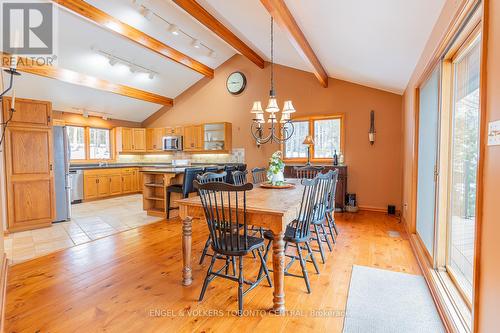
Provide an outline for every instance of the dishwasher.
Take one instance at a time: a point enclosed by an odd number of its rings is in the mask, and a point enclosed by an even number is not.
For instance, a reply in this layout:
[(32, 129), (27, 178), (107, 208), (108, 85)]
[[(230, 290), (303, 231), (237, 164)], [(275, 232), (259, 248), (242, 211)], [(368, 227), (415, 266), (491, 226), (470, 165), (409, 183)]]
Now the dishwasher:
[(84, 179), (83, 170), (70, 170), (69, 175), (70, 175), (71, 191), (71, 203), (73, 204), (77, 203), (81, 203), (83, 199), (83, 193)]

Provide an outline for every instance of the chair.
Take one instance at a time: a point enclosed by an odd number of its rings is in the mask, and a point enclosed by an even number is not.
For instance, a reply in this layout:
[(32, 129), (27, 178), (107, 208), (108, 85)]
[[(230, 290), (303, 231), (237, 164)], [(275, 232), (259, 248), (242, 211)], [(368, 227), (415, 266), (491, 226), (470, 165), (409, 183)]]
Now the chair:
[[(207, 173), (202, 174), (204, 175), (199, 175), (197, 176), (197, 180), (200, 184), (213, 183), (213, 182), (218, 183), (224, 183), (226, 178), (226, 172), (219, 173), (215, 173), (209, 172)], [(211, 241), (210, 237), (209, 237), (206, 242), (203, 249), (199, 264), (203, 264), (203, 263), (205, 256), (212, 256), (211, 254), (207, 254)]]
[(307, 165), (309, 166), (299, 167), (294, 167), (294, 170), (296, 174), (296, 178), (301, 179), (310, 179), (314, 178), (325, 169), (321, 166), (315, 166)]
[(335, 204), (336, 190), (338, 179), (338, 170), (334, 170), (332, 177), (332, 182), (331, 187), (329, 192), (328, 203), (326, 211), (326, 219), (327, 225), (329, 229), (330, 235), (334, 244), (336, 243), (335, 235), (339, 235), (338, 229), (336, 225), (334, 216), (335, 208)]
[(251, 172), (252, 172), (253, 184), (256, 184), (264, 182), (268, 180), (267, 177), (267, 172), (266, 168), (253, 168)]
[[(272, 285), (268, 270), (262, 252), (265, 247), (264, 239), (248, 235), (246, 207), (246, 192), (252, 189), (253, 185), (249, 183), (240, 186), (224, 183), (208, 183), (202, 184), (196, 181), (195, 186), (199, 192), (210, 234), (211, 246), (214, 252), (200, 295), (199, 301), (203, 300), (209, 283), (216, 277), (222, 277), (238, 283), (238, 309), (241, 316), (243, 309), (243, 296), (253, 289), (265, 278), (271, 287)], [(256, 281), (250, 281), (244, 278), (243, 269), (243, 257), (256, 250), (259, 254), (260, 266)], [(226, 261), (225, 265), (216, 271), (212, 270), (217, 259), (221, 259)], [(233, 261), (233, 274), (229, 275), (229, 262)], [(234, 262), (237, 257), (239, 265), (237, 275)], [(248, 290), (243, 290), (243, 284), (249, 285)]]
[(195, 167), (191, 168), (186, 168), (184, 172), (184, 177), (182, 185), (180, 184), (174, 184), (170, 185), (166, 188), (166, 192), (167, 198), (166, 197), (167, 209), (167, 220), (170, 216), (170, 210), (177, 209), (179, 208), (171, 208), (171, 193), (181, 193), (183, 198), (187, 198), (189, 195), (189, 193), (193, 193), (197, 191), (193, 188), (193, 182), (196, 178), (196, 176), (203, 173), (203, 168), (198, 168)]
[(232, 174), (234, 185), (243, 185), (247, 183), (247, 171), (234, 171)]
[(247, 169), (247, 164), (243, 163), (238, 163), (236, 166), (236, 170), (239, 171), (246, 171)]
[[(304, 187), (299, 213), (296, 219), (286, 227), (284, 238), (285, 244), (293, 244), (296, 248), (298, 256), (286, 254), (284, 254), (292, 260), (285, 266), (285, 276), (299, 277), (304, 279), (308, 293), (311, 293), (311, 289), (308, 274), (306, 267), (306, 262), (310, 259), (314, 266), (316, 273), (319, 274), (319, 270), (310, 245), (310, 241), (311, 231), (310, 227), (314, 217), (315, 211), (315, 206), (319, 203), (317, 194), (319, 181), (316, 179), (303, 179), (302, 183)], [(273, 241), (273, 235), (271, 231), (266, 231), (263, 236), (269, 240), (263, 260), (266, 260)], [(288, 272), (291, 266), (298, 259), (302, 269), (302, 276), (294, 274)], [(302, 253), (303, 245), (308, 252), (304, 257)]]
[(210, 167), (205, 167), (203, 173), (207, 173), (210, 172), (212, 173), (216, 173), (220, 170), (218, 166), (208, 166)]
[(329, 240), (328, 235), (325, 228), (326, 216), (333, 180), (334, 171), (331, 170), (327, 173), (318, 175), (314, 178), (318, 181), (318, 189), (316, 193), (316, 203), (314, 208), (314, 212), (311, 224), (313, 233), (316, 236), (310, 239), (318, 243), (318, 250), (313, 250), (320, 252), (322, 262), (325, 263), (325, 256), (322, 245), (322, 241), (326, 243), (330, 252), (333, 250)]
[(235, 170), (236, 172), (236, 166), (232, 165), (225, 165), (224, 167), (224, 171), (227, 173), (226, 182), (230, 184), (234, 184), (234, 182), (232, 174)]

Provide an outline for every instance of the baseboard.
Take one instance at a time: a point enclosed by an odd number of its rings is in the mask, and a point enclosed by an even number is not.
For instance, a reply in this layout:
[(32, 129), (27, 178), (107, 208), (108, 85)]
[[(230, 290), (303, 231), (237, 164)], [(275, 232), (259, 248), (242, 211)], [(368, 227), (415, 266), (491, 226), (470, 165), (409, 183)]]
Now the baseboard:
[(423, 248), (420, 242), (417, 238), (417, 235), (410, 233), (408, 226), (405, 222), (404, 226), (409, 237), (411, 247), (416, 258), (430, 292), (437, 309), (437, 310), (445, 328), (446, 332), (451, 333), (456, 333), (455, 326), (451, 319), (448, 315), (448, 311), (446, 310), (444, 302), (439, 293), (439, 288), (431, 274), (431, 267)]
[(1, 310), (0, 319), (0, 332), (4, 332), (5, 313), (6, 297), (7, 280), (8, 266), (7, 257), (5, 253), (4, 254), (3, 252), (1, 261), (0, 282), (0, 312)]

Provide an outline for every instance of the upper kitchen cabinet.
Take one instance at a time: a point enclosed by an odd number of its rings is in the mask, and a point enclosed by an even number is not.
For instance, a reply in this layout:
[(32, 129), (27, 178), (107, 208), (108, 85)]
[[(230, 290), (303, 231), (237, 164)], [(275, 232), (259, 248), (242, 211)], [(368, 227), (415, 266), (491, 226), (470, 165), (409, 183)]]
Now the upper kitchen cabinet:
[(184, 142), (184, 146), (183, 151), (192, 151), (194, 152), (203, 151), (204, 147), (203, 140), (203, 133), (204, 125), (192, 125), (184, 127), (184, 136), (183, 134)]
[(203, 150), (209, 152), (229, 152), (232, 148), (232, 128), (231, 123), (214, 123), (204, 124), (203, 127), (204, 138), (203, 139)]
[(130, 128), (118, 127), (116, 133), (117, 152), (122, 153), (129, 153), (146, 152), (146, 141), (147, 143), (146, 134), (146, 128)]
[(184, 127), (180, 126), (177, 126), (173, 127), (166, 127), (165, 130), (165, 134), (168, 135), (176, 135), (180, 136), (184, 135)]
[(147, 128), (146, 131), (146, 150), (149, 152), (155, 152), (162, 151), (163, 142), (163, 138), (166, 134), (166, 128)]
[[(12, 118), (8, 125), (33, 126), (37, 127), (42, 126), (51, 126), (51, 114), (52, 110), (51, 103), (47, 101), (39, 101), (28, 99), (17, 98), (15, 101), (15, 111), (12, 115)], [(12, 101), (10, 97), (3, 97), (3, 119), (9, 119)]]

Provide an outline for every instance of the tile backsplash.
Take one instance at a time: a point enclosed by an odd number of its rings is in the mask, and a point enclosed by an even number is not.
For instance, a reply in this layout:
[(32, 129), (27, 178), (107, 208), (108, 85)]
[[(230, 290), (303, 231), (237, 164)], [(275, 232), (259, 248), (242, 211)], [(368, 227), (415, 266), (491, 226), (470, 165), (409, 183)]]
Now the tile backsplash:
[(245, 148), (233, 148), (230, 154), (194, 154), (183, 152), (177, 152), (173, 154), (158, 154), (136, 155), (119, 155), (117, 159), (117, 163), (131, 163), (135, 162), (144, 163), (171, 163), (172, 160), (189, 159), (193, 163), (245, 163)]

